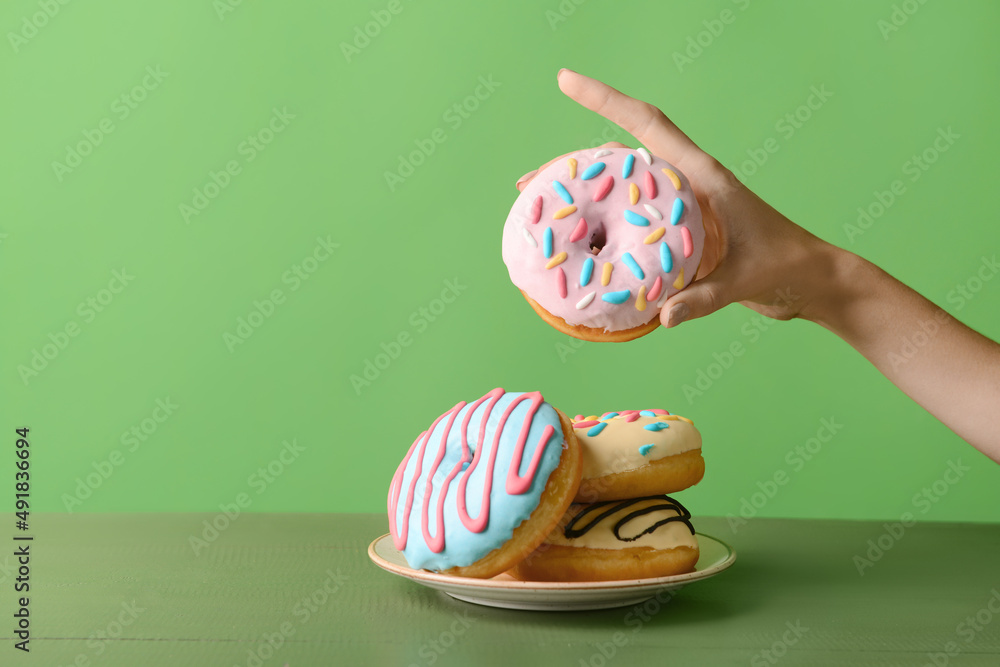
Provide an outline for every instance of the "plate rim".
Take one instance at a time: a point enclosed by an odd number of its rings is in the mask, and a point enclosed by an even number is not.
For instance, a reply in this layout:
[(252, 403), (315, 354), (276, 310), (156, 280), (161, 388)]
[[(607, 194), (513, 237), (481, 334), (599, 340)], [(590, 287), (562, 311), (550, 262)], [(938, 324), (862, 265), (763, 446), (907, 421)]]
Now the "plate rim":
[(388, 561), (376, 553), (376, 545), (387, 539), (391, 539), (391, 533), (386, 533), (376, 538), (368, 545), (368, 558), (377, 566), (393, 574), (421, 583), (432, 583), (463, 587), (471, 589), (499, 589), (529, 591), (535, 590), (545, 592), (574, 591), (628, 590), (688, 583), (713, 576), (729, 568), (735, 563), (737, 556), (735, 549), (728, 543), (711, 535), (697, 531), (694, 535), (716, 542), (725, 548), (727, 555), (722, 561), (706, 569), (682, 574), (640, 579), (590, 581), (586, 582), (548, 582), (502, 581), (447, 575), (395, 564)]

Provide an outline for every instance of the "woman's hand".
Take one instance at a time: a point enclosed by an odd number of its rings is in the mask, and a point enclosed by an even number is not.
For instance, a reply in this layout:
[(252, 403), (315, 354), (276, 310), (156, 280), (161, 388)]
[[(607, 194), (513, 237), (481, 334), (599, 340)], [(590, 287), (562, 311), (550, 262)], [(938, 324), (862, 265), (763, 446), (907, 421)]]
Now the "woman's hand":
[[(845, 340), (874, 364), (893, 383), (976, 448), (1000, 463), (1000, 436), (995, 417), (1000, 401), (1000, 345), (964, 325), (935, 305), (866, 260), (823, 241), (787, 219), (744, 186), (730, 171), (701, 149), (653, 105), (629, 97), (603, 83), (565, 69), (558, 74), (560, 90), (580, 104), (614, 122), (642, 142), (648, 150), (678, 167), (688, 178), (701, 207), (706, 234), (703, 256), (695, 281), (666, 301), (660, 319), (667, 328), (710, 313), (737, 301), (766, 316), (784, 320), (799, 317), (816, 322)], [(534, 171), (518, 181), (519, 189), (534, 176)]]
[[(637, 138), (654, 154), (677, 166), (688, 178), (699, 202), (706, 232), (704, 251), (696, 280), (668, 300), (661, 311), (661, 322), (668, 327), (709, 314), (733, 302), (739, 302), (769, 317), (786, 320), (801, 315), (812, 299), (808, 289), (821, 287), (823, 282), (811, 279), (837, 250), (790, 221), (760, 199), (735, 178), (733, 174), (700, 148), (682, 132), (656, 107), (627, 96), (601, 82), (568, 70), (559, 73), (559, 87), (571, 98), (615, 123)], [(517, 186), (520, 191), (542, 169), (565, 156), (560, 156), (518, 180)], [(625, 147), (617, 142), (604, 146)]]

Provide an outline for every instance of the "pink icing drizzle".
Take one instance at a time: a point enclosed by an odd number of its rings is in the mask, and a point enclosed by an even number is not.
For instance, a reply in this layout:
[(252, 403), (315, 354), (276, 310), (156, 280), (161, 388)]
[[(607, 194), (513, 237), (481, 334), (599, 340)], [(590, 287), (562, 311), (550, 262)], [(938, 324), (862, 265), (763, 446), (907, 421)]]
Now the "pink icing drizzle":
[[(438, 536), (431, 536), (428, 523), (429, 517), (429, 505), (432, 494), (432, 481), (434, 472), (440, 465), (445, 455), (448, 436), (458, 413), (465, 405), (464, 401), (458, 404), (447, 413), (450, 417), (444, 430), (435, 460), (432, 467), (432, 472), (428, 475), (425, 487), (421, 526), (423, 537), (433, 552), (438, 553), (444, 548), (443, 511), (444, 499), (451, 481), (460, 469), (461, 462), (455, 466), (442, 485), (436, 509)], [(467, 444), (463, 438), (463, 461), (468, 451)]]
[[(421, 474), (423, 459), (431, 434), (444, 417), (449, 417), (434, 463), (427, 475), (421, 513), (422, 535), (429, 548), (437, 554), (444, 550), (444, 503), (450, 484), (467, 462), (472, 461), (460, 480), (457, 501), (458, 514), (464, 526), (472, 532), (481, 533), (489, 523), (490, 495), (501, 435), (512, 412), (524, 400), (531, 399), (531, 405), (523, 422), (508, 471), (505, 490), (508, 494), (518, 495), (526, 492), (537, 474), (545, 446), (556, 431), (550, 424), (546, 426), (524, 477), (519, 472), (528, 435), (536, 413), (544, 400), (539, 392), (524, 394), (512, 401), (503, 414), (496, 428), (485, 475), (480, 515), (474, 519), (468, 514), (466, 501), (468, 480), (480, 462), (485, 442), (487, 424), (496, 404), (506, 392), (499, 387), (473, 403), (465, 416), (461, 428), (462, 456), (441, 484), (435, 509), (438, 535), (431, 535), (429, 528), (430, 500), (433, 490), (432, 481), (446, 453), (447, 440), (457, 414), (467, 405), (463, 401), (436, 419), (429, 429), (418, 436), (394, 475), (390, 486), (388, 507), (390, 529), (395, 547), (400, 550), (405, 549), (417, 482)], [(405, 520), (400, 527), (395, 518), (402, 493), (403, 477), (408, 462), (419, 447), (418, 460), (404, 502), (403, 513)], [(490, 399), (482, 418), (475, 453), (471, 454), (467, 437), (471, 417), (482, 403)]]

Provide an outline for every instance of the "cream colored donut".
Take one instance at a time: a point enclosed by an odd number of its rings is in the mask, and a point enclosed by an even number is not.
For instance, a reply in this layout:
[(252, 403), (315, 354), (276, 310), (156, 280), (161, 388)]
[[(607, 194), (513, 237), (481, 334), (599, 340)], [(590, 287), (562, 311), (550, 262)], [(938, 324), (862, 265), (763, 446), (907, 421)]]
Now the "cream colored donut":
[(573, 426), (581, 445), (583, 464), (582, 481), (574, 502), (596, 502), (678, 492), (699, 482), (704, 474), (704, 460), (701, 453), (702, 441), (700, 434), (690, 419), (659, 410), (610, 412), (599, 416), (576, 415)]
[(533, 553), (512, 568), (510, 575), (525, 581), (595, 581), (637, 579), (666, 576), (694, 571), (699, 555), (699, 548), (688, 510), (670, 496), (659, 495), (633, 499), (587, 504), (573, 504), (555, 529)]

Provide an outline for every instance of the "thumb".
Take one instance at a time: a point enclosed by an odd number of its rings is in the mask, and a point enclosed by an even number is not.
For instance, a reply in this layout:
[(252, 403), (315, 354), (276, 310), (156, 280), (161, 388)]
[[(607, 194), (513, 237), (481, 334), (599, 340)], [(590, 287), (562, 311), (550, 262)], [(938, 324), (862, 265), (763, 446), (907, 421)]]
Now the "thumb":
[(719, 267), (709, 275), (693, 282), (665, 302), (660, 314), (661, 323), (668, 328), (676, 326), (685, 321), (705, 316), (710, 314), (734, 301), (730, 296), (724, 267)]

